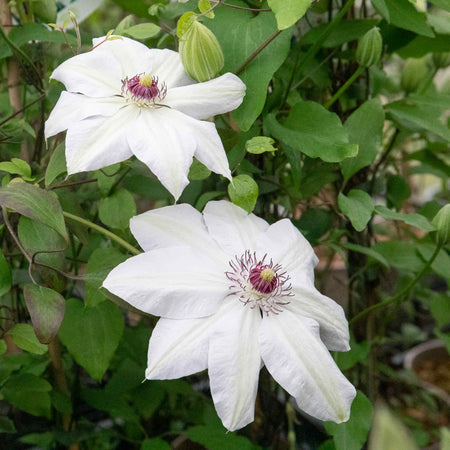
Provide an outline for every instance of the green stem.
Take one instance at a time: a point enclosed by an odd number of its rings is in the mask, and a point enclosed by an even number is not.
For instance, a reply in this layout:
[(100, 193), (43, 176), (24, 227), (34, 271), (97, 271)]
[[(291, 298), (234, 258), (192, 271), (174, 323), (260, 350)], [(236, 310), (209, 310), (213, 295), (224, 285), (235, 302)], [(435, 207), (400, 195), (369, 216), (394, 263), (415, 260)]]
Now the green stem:
[(115, 234), (108, 230), (94, 223), (82, 218), (67, 212), (63, 211), (63, 215), (67, 218), (73, 220), (97, 231), (103, 234), (119, 244), (126, 249), (131, 253), (138, 256), (141, 252), (133, 246)]
[(350, 320), (350, 324), (354, 323), (356, 322), (369, 313), (377, 309), (382, 308), (396, 302), (400, 302), (406, 299), (404, 298), (410, 291), (418, 282), (430, 267), (438, 255), (442, 247), (442, 244), (438, 244), (432, 256), (427, 262), (422, 269), (410, 283), (398, 293), (392, 297), (371, 306), (362, 311)]
[(341, 87), (333, 96), (333, 97), (326, 102), (324, 106), (328, 110), (342, 95), (350, 86), (361, 74), (364, 71), (365, 67), (363, 66), (359, 66), (358, 68), (348, 80)]
[(328, 25), (322, 33), (317, 40), (309, 49), (298, 65), (297, 72), (301, 72), (301, 71), (310, 59), (314, 57), (322, 46), (324, 42), (333, 30), (340, 22), (348, 11), (352, 6), (355, 0), (348, 0), (344, 6), (332, 21)]

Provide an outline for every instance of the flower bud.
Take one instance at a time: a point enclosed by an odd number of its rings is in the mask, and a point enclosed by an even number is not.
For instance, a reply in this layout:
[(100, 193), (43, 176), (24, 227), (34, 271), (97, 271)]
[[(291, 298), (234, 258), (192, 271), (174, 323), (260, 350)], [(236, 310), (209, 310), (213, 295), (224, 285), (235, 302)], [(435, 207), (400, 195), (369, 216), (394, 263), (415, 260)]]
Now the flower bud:
[(382, 38), (378, 28), (376, 26), (370, 30), (359, 40), (356, 52), (356, 59), (359, 64), (364, 67), (369, 67), (377, 63), (381, 57), (382, 49)]
[(201, 82), (207, 81), (215, 77), (223, 67), (224, 59), (220, 45), (214, 34), (205, 26), (196, 20), (196, 16), (191, 13), (186, 13), (190, 15), (182, 21), (186, 14), (181, 17), (177, 26), (177, 32), (179, 39), (179, 52), (184, 68), (191, 78)]
[(447, 53), (433, 53), (433, 62), (436, 68), (438, 69), (445, 68), (449, 66), (450, 66), (450, 52), (445, 52)]
[(430, 72), (429, 59), (425, 57), (417, 59), (412, 58), (408, 59), (405, 64), (402, 72), (401, 81), (401, 85), (402, 89), (408, 93), (417, 91), (420, 87), (428, 78)]
[(432, 225), (436, 228), (437, 232), (436, 235), (437, 243), (441, 245), (445, 245), (450, 242), (450, 204), (447, 204), (440, 209), (432, 221)]

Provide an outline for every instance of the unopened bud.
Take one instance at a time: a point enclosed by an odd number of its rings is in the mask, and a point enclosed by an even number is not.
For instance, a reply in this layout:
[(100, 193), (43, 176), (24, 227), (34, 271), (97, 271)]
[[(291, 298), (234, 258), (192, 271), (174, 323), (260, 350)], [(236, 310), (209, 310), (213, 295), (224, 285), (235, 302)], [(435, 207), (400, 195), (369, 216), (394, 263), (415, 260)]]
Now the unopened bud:
[(364, 67), (369, 67), (377, 63), (381, 57), (382, 49), (382, 38), (378, 28), (376, 26), (370, 30), (359, 40), (356, 52), (356, 59), (359, 64)]
[(450, 52), (445, 52), (447, 53), (433, 53), (433, 62), (436, 68), (438, 69), (445, 68), (449, 66), (450, 66)]
[(401, 81), (401, 85), (402, 89), (408, 93), (417, 91), (420, 87), (428, 78), (430, 71), (429, 58), (425, 57), (417, 59), (413, 58), (408, 59), (405, 64), (402, 72)]
[(57, 8), (55, 0), (34, 0), (32, 5), (33, 9), (33, 13), (44, 23), (52, 22), (56, 21), (57, 13)]
[(441, 245), (445, 245), (450, 242), (450, 204), (447, 204), (440, 209), (432, 221), (432, 225), (436, 228), (436, 235), (437, 243)]
[(181, 17), (177, 26), (177, 32), (179, 39), (179, 52), (184, 68), (191, 78), (201, 82), (207, 81), (215, 77), (223, 67), (224, 61), (222, 50), (218, 41), (214, 34), (205, 26), (196, 20), (196, 16), (192, 13), (187, 13)]

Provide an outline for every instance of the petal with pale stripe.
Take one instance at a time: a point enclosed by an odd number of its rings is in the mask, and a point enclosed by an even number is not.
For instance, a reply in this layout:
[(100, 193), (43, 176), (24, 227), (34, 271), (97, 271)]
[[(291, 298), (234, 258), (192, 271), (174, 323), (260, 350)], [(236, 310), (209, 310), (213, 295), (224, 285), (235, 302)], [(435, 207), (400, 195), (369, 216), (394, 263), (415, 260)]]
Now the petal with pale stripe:
[(323, 421), (332, 421), (340, 423), (349, 419), (351, 404), (356, 394), (356, 390), (339, 370), (330, 354), (320, 339), (319, 332), (319, 326), (316, 321), (296, 315), (286, 309), (277, 316), (273, 315), (264, 316), (260, 329), (260, 345), (262, 358), (267, 368), (275, 380), (291, 395), (295, 398), (299, 407), (307, 413)]

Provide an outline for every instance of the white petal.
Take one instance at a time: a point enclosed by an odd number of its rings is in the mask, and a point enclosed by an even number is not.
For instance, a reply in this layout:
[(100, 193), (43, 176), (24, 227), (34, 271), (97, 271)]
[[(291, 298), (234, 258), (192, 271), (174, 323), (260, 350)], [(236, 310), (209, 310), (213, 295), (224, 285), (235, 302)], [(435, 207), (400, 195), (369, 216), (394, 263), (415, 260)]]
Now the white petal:
[(149, 251), (155, 248), (162, 248), (172, 246), (186, 246), (212, 259), (220, 266), (224, 264), (224, 272), (229, 258), (218, 245), (209, 235), (203, 220), (202, 214), (188, 204), (179, 204), (156, 209), (144, 213), (130, 219), (130, 229), (139, 244), (145, 251)]
[(129, 144), (136, 157), (145, 163), (177, 201), (189, 181), (187, 177), (192, 160), (196, 145), (194, 137), (184, 123), (180, 121), (174, 111), (164, 107), (156, 109), (148, 109), (142, 110), (138, 118), (133, 124), (128, 137)]
[(103, 98), (93, 97), (89, 97), (82, 94), (77, 94), (63, 91), (59, 99), (45, 124), (45, 137), (47, 138), (65, 130), (75, 123), (88, 117), (97, 116), (109, 117), (116, 113), (119, 109), (125, 106), (124, 100), (120, 97), (116, 96)]
[(231, 431), (241, 428), (254, 420), (254, 411), (261, 360), (258, 341), (258, 333), (261, 317), (258, 309), (252, 309), (244, 305), (235, 298), (230, 298), (218, 312), (221, 317), (220, 321), (215, 325), (211, 333), (208, 357), (208, 370), (210, 381), (211, 394), (218, 414), (226, 428)]
[(219, 77), (209, 81), (168, 90), (164, 103), (177, 110), (197, 119), (206, 119), (216, 115), (228, 112), (234, 110), (242, 103), (246, 88), (245, 84), (235, 75), (230, 73), (227, 73)]
[(264, 316), (260, 330), (260, 342), (262, 358), (267, 368), (276, 381), (291, 395), (295, 398), (299, 407), (307, 413), (323, 421), (334, 421), (338, 423), (348, 420), (352, 401), (356, 394), (356, 390), (339, 370), (328, 351), (320, 339), (319, 332), (319, 325), (313, 320), (296, 315), (285, 309), (279, 316), (272, 315)]
[(281, 264), (283, 268), (289, 274), (295, 270), (307, 267), (313, 267), (318, 261), (310, 244), (306, 239), (291, 222), (289, 219), (283, 219), (270, 226), (264, 234), (260, 235), (258, 242), (258, 251), (263, 254), (267, 253), (272, 258), (275, 263)]
[(139, 310), (155, 315), (173, 319), (205, 317), (214, 313), (228, 293), (228, 281), (222, 270), (217, 268), (214, 262), (186, 247), (172, 247), (163, 249), (158, 249), (132, 257), (112, 270), (102, 285), (111, 292), (123, 299)]
[(130, 123), (134, 121), (138, 110), (133, 106), (126, 106), (117, 111), (115, 114), (107, 118), (99, 116), (90, 117), (70, 125), (66, 137), (66, 157), (68, 173), (71, 174), (79, 172), (98, 169), (127, 159), (133, 155), (128, 144), (127, 137), (128, 130)]
[(210, 234), (228, 254), (239, 256), (243, 254), (245, 250), (255, 250), (257, 239), (269, 226), (266, 221), (257, 217), (253, 214), (249, 214), (241, 208), (227, 201), (210, 201), (205, 207), (203, 214), (206, 225)]
[(179, 120), (186, 124), (190, 132), (194, 136), (196, 143), (195, 157), (208, 168), (214, 172), (222, 175), (231, 181), (232, 178), (227, 157), (222, 142), (214, 124), (214, 123), (194, 119), (182, 113), (178, 113)]
[(349, 332), (348, 325), (343, 308), (337, 303), (319, 292), (311, 281), (307, 274), (303, 273), (303, 277), (295, 276), (292, 280), (292, 291), (295, 295), (290, 299), (290, 303), (284, 307), (297, 315), (311, 318), (318, 322), (320, 327), (320, 337), (329, 350), (346, 351), (350, 350), (349, 341)]
[(154, 329), (150, 340), (148, 352), (148, 363), (146, 374), (146, 379), (175, 379), (205, 370), (207, 366), (208, 344), (210, 329), (217, 319), (217, 314), (206, 318), (178, 320), (168, 319), (160, 319)]
[(67, 60), (55, 69), (50, 78), (55, 79), (63, 83), (68, 91), (76, 93), (81, 93), (93, 97), (107, 97), (121, 94), (121, 90), (123, 73), (120, 63), (112, 57), (109, 51), (102, 50), (101, 47), (92, 51), (75, 56)]

